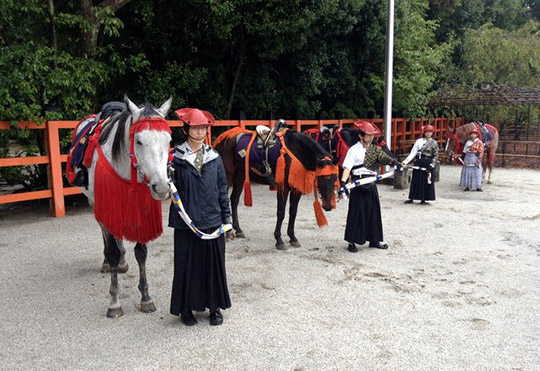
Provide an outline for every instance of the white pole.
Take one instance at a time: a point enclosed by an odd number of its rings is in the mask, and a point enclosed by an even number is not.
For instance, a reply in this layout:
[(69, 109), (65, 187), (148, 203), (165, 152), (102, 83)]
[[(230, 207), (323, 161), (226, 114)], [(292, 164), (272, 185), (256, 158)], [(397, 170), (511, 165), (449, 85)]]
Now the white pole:
[(385, 78), (385, 92), (384, 117), (385, 139), (390, 150), (391, 148), (391, 134), (392, 112), (392, 95), (393, 73), (393, 60), (394, 38), (394, 0), (388, 0), (387, 30), (385, 60), (386, 69)]

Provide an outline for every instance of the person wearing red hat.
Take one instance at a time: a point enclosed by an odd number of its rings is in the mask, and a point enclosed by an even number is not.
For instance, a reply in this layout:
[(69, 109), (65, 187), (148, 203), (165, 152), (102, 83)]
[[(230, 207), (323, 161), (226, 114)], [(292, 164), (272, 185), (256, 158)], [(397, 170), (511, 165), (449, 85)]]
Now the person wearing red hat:
[[(185, 209), (196, 227), (204, 233), (211, 233), (222, 225), (230, 223), (230, 211), (226, 173), (220, 155), (209, 146), (204, 144), (208, 128), (216, 122), (209, 112), (193, 108), (184, 108), (174, 112), (183, 124), (183, 132), (187, 140), (175, 147), (172, 164), (174, 171), (172, 179), (178, 191)], [(171, 204), (169, 219), (169, 226), (174, 228), (174, 273), (170, 313), (174, 315), (180, 315), (183, 323), (188, 326), (198, 324), (192, 311), (201, 311), (210, 310), (210, 325), (222, 325), (223, 317), (220, 309), (228, 309), (231, 305), (227, 284), (225, 265), (225, 237), (223, 233), (216, 239), (201, 239), (181, 218), (175, 206)]]
[(350, 197), (345, 232), (345, 239), (348, 243), (348, 251), (353, 252), (358, 252), (357, 244), (363, 245), (369, 240), (369, 247), (381, 249), (388, 249), (388, 245), (383, 242), (383, 234), (380, 202), (376, 184), (371, 183), (352, 189), (349, 194), (345, 187), (350, 175), (353, 181), (365, 177), (372, 177), (377, 174), (375, 170), (379, 164), (394, 164), (400, 169), (400, 165), (395, 159), (388, 155), (379, 147), (373, 143), (374, 137), (382, 132), (376, 126), (368, 122), (355, 122), (359, 135), (359, 141), (349, 149), (342, 165), (343, 169), (341, 180), (341, 186)]
[(430, 125), (422, 126), (423, 137), (416, 141), (410, 153), (403, 163), (405, 166), (415, 158), (414, 166), (428, 170), (413, 170), (408, 199), (404, 202), (407, 204), (413, 203), (413, 200), (420, 200), (422, 204), (426, 204), (426, 201), (435, 201), (435, 187), (434, 182), (428, 180), (433, 177), (433, 170), (437, 163), (439, 148), (437, 141), (432, 138), (434, 128)]
[(463, 155), (463, 166), (460, 181), (460, 187), (464, 187), (464, 191), (474, 190), (482, 192), (482, 163), (484, 152), (484, 145), (480, 139), (478, 130), (475, 128), (470, 131), (471, 139), (464, 144)]

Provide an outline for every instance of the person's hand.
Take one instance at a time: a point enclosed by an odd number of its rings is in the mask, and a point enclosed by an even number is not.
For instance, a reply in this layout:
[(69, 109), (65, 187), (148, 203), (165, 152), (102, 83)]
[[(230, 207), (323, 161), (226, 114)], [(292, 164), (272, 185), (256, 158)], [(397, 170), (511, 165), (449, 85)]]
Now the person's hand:
[(348, 197), (350, 196), (350, 192), (349, 191), (346, 187), (346, 182), (342, 180), (340, 182), (340, 188), (338, 191), (338, 196), (340, 196), (340, 198), (344, 197), (344, 196)]
[(435, 165), (430, 163), (431, 170), (432, 169), (436, 168), (435, 167)]
[(398, 162), (400, 161), (394, 160), (393, 163), (395, 167), (396, 171), (401, 172), (403, 168), (402, 163)]

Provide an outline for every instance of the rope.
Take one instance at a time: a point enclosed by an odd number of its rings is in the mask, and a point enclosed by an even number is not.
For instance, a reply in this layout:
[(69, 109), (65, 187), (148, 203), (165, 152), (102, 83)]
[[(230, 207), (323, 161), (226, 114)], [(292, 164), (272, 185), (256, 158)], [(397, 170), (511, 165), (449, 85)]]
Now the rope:
[(174, 182), (170, 182), (172, 197), (171, 196), (172, 201), (176, 208), (181, 218), (198, 237), (204, 240), (208, 240), (215, 239), (219, 237), (223, 234), (232, 229), (232, 224), (223, 224), (217, 229), (213, 232), (209, 234), (203, 232), (198, 229), (195, 225), (192, 220), (186, 212), (177, 189), (173, 183)]

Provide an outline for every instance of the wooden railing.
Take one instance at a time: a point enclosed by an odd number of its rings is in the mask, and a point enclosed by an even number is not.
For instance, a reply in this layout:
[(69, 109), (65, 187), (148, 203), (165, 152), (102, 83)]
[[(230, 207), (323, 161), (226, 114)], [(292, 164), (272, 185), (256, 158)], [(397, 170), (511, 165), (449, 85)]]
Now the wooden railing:
[[(60, 129), (74, 129), (79, 121), (48, 121), (43, 124), (38, 124), (30, 122), (24, 122), (17, 125), (19, 129), (45, 130), (45, 136), (47, 155), (37, 156), (0, 158), (0, 167), (48, 164), (48, 189), (37, 191), (0, 195), (0, 204), (43, 199), (50, 199), (50, 206), (52, 217), (65, 217), (65, 211), (64, 197), (81, 193), (79, 187), (63, 187), (63, 178), (62, 163), (67, 162), (67, 154), (62, 154), (60, 147)], [(446, 118), (419, 119), (414, 120), (397, 118), (392, 120), (392, 150), (396, 152), (403, 152), (409, 149), (416, 139), (421, 136), (422, 126), (429, 123), (435, 127), (434, 136), (441, 145), (444, 141), (446, 133), (449, 127), (453, 128), (464, 123), (463, 118), (450, 119)], [(293, 129), (300, 131), (313, 127), (336, 124), (340, 127), (348, 127), (354, 123), (355, 119), (335, 119), (333, 120), (288, 120), (287, 124)], [(276, 120), (222, 120), (216, 122), (215, 127), (232, 127), (236, 126), (253, 128), (257, 125), (266, 125), (272, 127), (276, 124)], [(365, 119), (365, 121), (371, 122), (383, 129), (383, 119)], [(0, 122), (0, 130), (8, 130), (11, 126), (9, 122)], [(171, 127), (181, 127), (182, 123), (178, 121), (168, 121)], [(211, 130), (209, 130), (209, 138), (211, 138)]]

